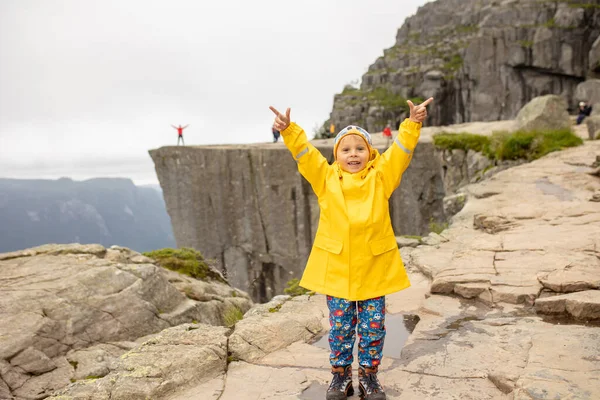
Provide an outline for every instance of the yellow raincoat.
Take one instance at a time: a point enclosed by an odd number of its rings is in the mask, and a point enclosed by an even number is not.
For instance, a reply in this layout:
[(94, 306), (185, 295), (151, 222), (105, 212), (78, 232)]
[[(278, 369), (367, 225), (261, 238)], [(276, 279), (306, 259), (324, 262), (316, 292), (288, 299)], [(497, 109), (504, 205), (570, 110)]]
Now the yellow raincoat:
[(311, 185), (318, 199), (320, 210), (319, 224), (311, 252), (300, 285), (305, 288), (321, 293), (349, 300), (363, 300), (381, 296), (402, 290), (411, 285), (404, 268), (390, 220), (388, 199), (399, 185), (403, 173), (408, 166), (419, 138), (421, 125), (406, 119), (400, 126), (400, 131), (392, 146), (381, 155), (376, 150), (364, 170), (353, 174), (343, 171), (336, 162), (330, 165), (320, 152), (308, 140), (302, 128), (293, 123), (281, 132), (287, 147), (297, 162), (299, 171)]

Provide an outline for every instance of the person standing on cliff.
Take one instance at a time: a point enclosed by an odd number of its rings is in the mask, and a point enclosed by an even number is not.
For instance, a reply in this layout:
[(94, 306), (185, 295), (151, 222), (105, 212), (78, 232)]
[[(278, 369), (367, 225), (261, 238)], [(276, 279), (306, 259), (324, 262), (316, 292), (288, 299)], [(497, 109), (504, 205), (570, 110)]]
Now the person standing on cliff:
[(383, 137), (386, 138), (386, 149), (389, 148), (391, 142), (392, 136), (391, 128), (389, 122), (384, 129), (383, 132)]
[(183, 130), (189, 126), (190, 125), (183, 126), (183, 127), (180, 125), (177, 127), (173, 125), (171, 125), (172, 127), (178, 131), (178, 137), (177, 144), (179, 147), (179, 143), (181, 139), (182, 144), (185, 145), (183, 137)]
[(273, 144), (274, 143), (278, 142), (279, 136), (280, 138), (280, 132), (274, 127), (272, 127), (273, 140)]
[(331, 329), (329, 334), (330, 356), (333, 377), (326, 395), (326, 400), (342, 400), (354, 394), (352, 383), (353, 349), (357, 331), (359, 339), (359, 389), (364, 400), (385, 400), (386, 396), (377, 376), (382, 357), (385, 334), (385, 295), (405, 289), (410, 285), (398, 248), (389, 213), (388, 201), (394, 190), (398, 187), (419, 139), (422, 123), (427, 117), (427, 107), (434, 99), (430, 98), (416, 106), (409, 99), (410, 116), (400, 126), (398, 135), (390, 147), (382, 154), (373, 148), (370, 133), (358, 126), (349, 126), (341, 130), (334, 139), (334, 163), (329, 165), (326, 159), (308, 140), (304, 130), (290, 119), (290, 108), (283, 114), (270, 106), (275, 116), (274, 127), (280, 131), (286, 146), (297, 163), (299, 171), (311, 185), (318, 199), (320, 214), (318, 227), (311, 252), (299, 286), (327, 295)]

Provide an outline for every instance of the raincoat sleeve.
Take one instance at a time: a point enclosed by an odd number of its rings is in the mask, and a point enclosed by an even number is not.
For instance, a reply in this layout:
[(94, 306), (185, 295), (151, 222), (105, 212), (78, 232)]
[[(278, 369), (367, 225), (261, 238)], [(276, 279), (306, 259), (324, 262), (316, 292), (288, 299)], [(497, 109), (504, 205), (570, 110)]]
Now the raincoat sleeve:
[(422, 124), (411, 121), (407, 118), (402, 123), (399, 128), (399, 132), (389, 149), (383, 153), (380, 168), (382, 178), (386, 197), (389, 198), (400, 183), (402, 175), (408, 166), (412, 158), (413, 153), (419, 139)]
[(324, 156), (309, 142), (303, 129), (293, 122), (285, 129), (281, 133), (285, 144), (298, 164), (298, 170), (311, 185), (315, 194), (319, 197), (324, 193), (328, 163)]

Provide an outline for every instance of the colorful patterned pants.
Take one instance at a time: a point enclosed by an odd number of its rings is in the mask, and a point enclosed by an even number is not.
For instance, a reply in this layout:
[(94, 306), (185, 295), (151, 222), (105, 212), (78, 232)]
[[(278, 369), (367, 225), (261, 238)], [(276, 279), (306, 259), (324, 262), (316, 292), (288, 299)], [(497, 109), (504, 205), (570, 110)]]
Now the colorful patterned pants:
[(329, 335), (329, 343), (331, 351), (330, 362), (332, 366), (345, 366), (353, 363), (353, 350), (356, 334), (358, 330), (359, 342), (358, 351), (359, 365), (367, 367), (378, 366), (381, 362), (385, 333), (385, 296), (361, 301), (351, 301), (330, 296), (326, 296), (329, 310), (329, 318), (331, 329)]

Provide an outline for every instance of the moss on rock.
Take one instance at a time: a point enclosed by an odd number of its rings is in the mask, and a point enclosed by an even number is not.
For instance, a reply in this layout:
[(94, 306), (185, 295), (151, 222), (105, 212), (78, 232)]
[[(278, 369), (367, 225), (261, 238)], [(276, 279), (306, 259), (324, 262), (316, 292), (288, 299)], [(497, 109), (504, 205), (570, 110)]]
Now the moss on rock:
[(560, 150), (580, 145), (584, 142), (569, 129), (557, 129), (559, 130), (539, 131), (496, 132), (490, 137), (467, 133), (440, 133), (433, 136), (434, 145), (439, 149), (450, 150), (461, 149), (459, 150), (481, 152), (489, 158), (495, 160), (515, 160), (520, 159), (535, 160), (551, 152)]
[(164, 268), (184, 274), (200, 280), (214, 280), (227, 283), (219, 273), (215, 271), (209, 266), (201, 253), (195, 249), (189, 248), (174, 249), (172, 248), (163, 248), (142, 254), (155, 260), (157, 264)]

